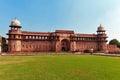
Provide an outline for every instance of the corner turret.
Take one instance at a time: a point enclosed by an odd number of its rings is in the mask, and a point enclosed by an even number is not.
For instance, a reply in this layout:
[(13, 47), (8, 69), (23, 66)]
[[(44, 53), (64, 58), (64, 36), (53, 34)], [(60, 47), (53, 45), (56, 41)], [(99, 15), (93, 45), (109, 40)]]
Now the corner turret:
[(100, 25), (97, 30), (97, 35), (98, 47), (98, 51), (101, 52), (106, 52), (107, 50), (107, 43), (106, 45), (107, 41), (107, 36), (105, 32), (106, 32), (106, 31), (102, 25), (100, 23)]
[(11, 52), (17, 52), (21, 51), (21, 31), (22, 33), (21, 29), (21, 25), (20, 21), (16, 18), (13, 20), (12, 20), (9, 27), (11, 28), (8, 33), (7, 35), (8, 35), (9, 44), (8, 47), (8, 51)]

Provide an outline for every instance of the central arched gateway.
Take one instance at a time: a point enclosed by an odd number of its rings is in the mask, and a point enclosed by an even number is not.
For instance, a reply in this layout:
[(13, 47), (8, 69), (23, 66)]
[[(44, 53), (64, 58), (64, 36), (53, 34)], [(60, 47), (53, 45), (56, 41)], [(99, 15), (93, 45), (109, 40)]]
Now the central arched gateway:
[(70, 49), (70, 44), (69, 40), (65, 39), (64, 38), (61, 42), (61, 51), (69, 51)]

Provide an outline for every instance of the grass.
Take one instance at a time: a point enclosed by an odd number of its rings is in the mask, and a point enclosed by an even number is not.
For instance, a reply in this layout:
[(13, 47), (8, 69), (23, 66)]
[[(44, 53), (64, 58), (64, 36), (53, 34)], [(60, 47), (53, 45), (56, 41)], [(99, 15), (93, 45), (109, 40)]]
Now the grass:
[(120, 58), (118, 57), (109, 57), (103, 56), (85, 55), (44, 55), (40, 56), (0, 56), (0, 80), (119, 80), (120, 74)]

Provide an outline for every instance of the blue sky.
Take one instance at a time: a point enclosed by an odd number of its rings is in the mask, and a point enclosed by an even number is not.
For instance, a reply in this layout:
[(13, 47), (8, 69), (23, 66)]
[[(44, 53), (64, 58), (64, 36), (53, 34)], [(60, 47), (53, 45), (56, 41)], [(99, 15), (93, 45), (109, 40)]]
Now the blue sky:
[(119, 6), (120, 1), (118, 0), (0, 0), (0, 35), (7, 37), (6, 33), (8, 32), (11, 21), (12, 20), (16, 17), (19, 19), (22, 25), (22, 30), (31, 31), (36, 31), (38, 32), (43, 31), (47, 32), (49, 31), (51, 32), (56, 30), (59, 29), (73, 30), (77, 33), (96, 33), (97, 27), (101, 24), (104, 26), (107, 31), (108, 37), (109, 37), (108, 40), (115, 38), (119, 39), (120, 41), (120, 34), (119, 30), (120, 24), (120, 4)]

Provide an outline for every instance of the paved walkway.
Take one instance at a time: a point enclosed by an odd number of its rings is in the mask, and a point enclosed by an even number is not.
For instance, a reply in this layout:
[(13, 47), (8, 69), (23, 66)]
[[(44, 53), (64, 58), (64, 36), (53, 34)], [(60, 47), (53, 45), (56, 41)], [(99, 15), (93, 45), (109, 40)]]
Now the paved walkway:
[(96, 55), (105, 56), (111, 56), (116, 57), (120, 57), (120, 54), (115, 54), (103, 53), (95, 53), (92, 55)]
[[(55, 54), (49, 53), (50, 54), (46, 53), (41, 53), (43, 54), (38, 53), (37, 55), (37, 53), (33, 54), (35, 53), (31, 54), (26, 53), (28, 54), (11, 54), (5, 53), (1, 53), (0, 56), (34, 56), (47, 55), (74, 55), (72, 54), (79, 55), (91, 55), (88, 53), (53, 53)], [(102, 53), (93, 53), (92, 55), (105, 56), (119, 57), (120, 57), (120, 54), (116, 54)]]

